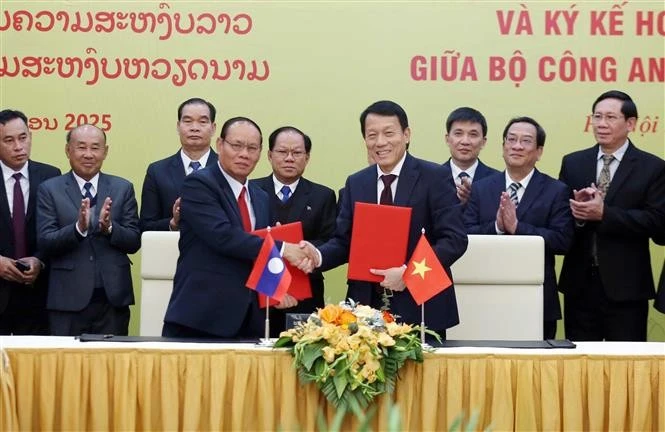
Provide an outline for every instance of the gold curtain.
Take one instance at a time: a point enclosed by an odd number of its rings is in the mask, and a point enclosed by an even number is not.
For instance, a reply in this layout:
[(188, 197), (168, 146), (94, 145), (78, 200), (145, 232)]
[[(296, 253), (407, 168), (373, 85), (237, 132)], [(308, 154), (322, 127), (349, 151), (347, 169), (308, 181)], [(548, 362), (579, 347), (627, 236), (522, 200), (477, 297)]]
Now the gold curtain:
[[(1, 397), (0, 430), (212, 430), (315, 430), (317, 413), (322, 406), (329, 422), (336, 413), (313, 384), (303, 386), (299, 383), (289, 354), (282, 351), (259, 350), (41, 349), (12, 348), (4, 350), (9, 361), (0, 373)], [(665, 430), (665, 356), (645, 356), (427, 354), (424, 364), (408, 363), (401, 371), (394, 398), (400, 409), (403, 430), (446, 430), (459, 413), (478, 412), (478, 431), (490, 426), (492, 430)], [(377, 399), (378, 409), (372, 423), (372, 430), (386, 430), (390, 400), (385, 396)], [(345, 420), (344, 429), (356, 429), (357, 421), (349, 417)]]

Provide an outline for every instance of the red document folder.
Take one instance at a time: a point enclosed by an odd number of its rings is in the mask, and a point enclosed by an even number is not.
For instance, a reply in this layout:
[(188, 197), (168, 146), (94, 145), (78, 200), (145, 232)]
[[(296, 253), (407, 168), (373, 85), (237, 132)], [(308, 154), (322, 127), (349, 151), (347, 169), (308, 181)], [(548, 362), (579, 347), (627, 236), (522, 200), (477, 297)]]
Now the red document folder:
[[(291, 283), (287, 292), (298, 300), (303, 300), (312, 297), (311, 285), (308, 275), (292, 265), (285, 260), (286, 266), (292, 277)], [(303, 238), (302, 224), (299, 221), (297, 222), (271, 227), (270, 232), (274, 240), (285, 241), (291, 243), (299, 243)], [(268, 229), (253, 230), (253, 234), (265, 239)], [(266, 307), (266, 296), (259, 294), (259, 306), (262, 308)], [(270, 306), (279, 304), (276, 300), (270, 299)]]
[(356, 202), (354, 212), (347, 279), (375, 282), (382, 282), (385, 277), (371, 274), (368, 269), (384, 269), (401, 266), (406, 263), (406, 256), (412, 208)]

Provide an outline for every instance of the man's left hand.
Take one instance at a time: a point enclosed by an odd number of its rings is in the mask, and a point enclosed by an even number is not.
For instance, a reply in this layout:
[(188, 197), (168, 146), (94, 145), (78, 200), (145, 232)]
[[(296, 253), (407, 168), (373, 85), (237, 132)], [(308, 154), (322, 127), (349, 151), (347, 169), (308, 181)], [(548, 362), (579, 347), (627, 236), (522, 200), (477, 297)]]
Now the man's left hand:
[(105, 234), (110, 234), (109, 231), (111, 224), (111, 209), (112, 201), (110, 197), (107, 197), (104, 202), (102, 208), (100, 212), (99, 221), (99, 231)]
[(603, 219), (604, 205), (604, 194), (600, 191), (598, 189), (591, 199), (587, 201), (582, 201), (570, 200), (570, 205), (572, 213), (575, 219), (586, 221), (599, 221)]
[(370, 273), (375, 275), (384, 276), (384, 280), (379, 284), (384, 288), (389, 289), (395, 291), (404, 291), (405, 287), (406, 287), (402, 277), (404, 272), (406, 268), (404, 265), (400, 267), (395, 267), (387, 269), (370, 269)]
[(30, 265), (30, 269), (24, 272), (23, 273), (23, 282), (27, 284), (31, 284), (35, 282), (41, 271), (41, 263), (39, 259), (35, 257), (25, 257), (20, 260)]

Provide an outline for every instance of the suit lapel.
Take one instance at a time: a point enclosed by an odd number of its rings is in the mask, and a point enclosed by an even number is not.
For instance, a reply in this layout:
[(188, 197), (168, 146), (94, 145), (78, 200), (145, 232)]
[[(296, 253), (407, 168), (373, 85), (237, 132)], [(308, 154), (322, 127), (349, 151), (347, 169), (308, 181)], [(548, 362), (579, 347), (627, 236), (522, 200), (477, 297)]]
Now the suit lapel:
[(536, 169), (534, 169), (534, 173), (527, 187), (517, 208), (517, 216), (520, 220), (523, 216), (537, 199), (541, 196), (544, 186), (544, 176)]
[(3, 226), (11, 227), (12, 225), (10, 210), (10, 203), (8, 202), (4, 179), (0, 170), (0, 216), (3, 220)]
[(72, 171), (71, 170), (66, 180), (66, 192), (72, 202), (74, 206), (77, 210), (77, 213), (81, 205), (81, 201), (83, 197)]
[(181, 187), (184, 181), (185, 177), (185, 170), (183, 166), (182, 159), (179, 152), (172, 156), (169, 166), (169, 174), (172, 184), (173, 188), (177, 191), (179, 197), (181, 193)]
[(311, 190), (311, 184), (305, 179), (301, 177), (297, 187), (290, 199), (291, 205), (288, 216), (288, 221), (295, 221), (300, 220), (305, 213), (305, 209), (309, 201), (309, 197)]
[(597, 158), (599, 146), (595, 144), (595, 146), (588, 150), (584, 156), (582, 169), (581, 171), (585, 177), (583, 183), (583, 187), (591, 186), (591, 183), (597, 183), (596, 173), (597, 175)]
[(237, 201), (229, 184), (220, 169), (211, 169), (213, 175), (217, 181), (221, 188), (222, 192), (222, 199), (226, 201), (226, 207), (230, 208), (232, 213), (229, 217), (235, 217), (237, 226), (243, 227), (242, 220), (240, 215), (238, 206)]
[[(269, 203), (268, 201), (259, 199), (258, 192), (261, 188), (256, 185), (249, 183), (248, 185), (248, 189), (251, 201), (251, 204), (254, 211), (255, 219), (255, 225), (254, 229), (259, 229), (267, 227), (270, 223), (269, 216), (270, 212), (268, 207)], [(238, 214), (239, 217), (239, 211)]]
[[(415, 167), (415, 161), (407, 152), (407, 155), (401, 170), (397, 185), (397, 189), (395, 194), (394, 203), (395, 205), (408, 206), (410, 199), (420, 174), (419, 170)], [(374, 189), (376, 190), (376, 185)]]
[(606, 203), (611, 203), (617, 193), (617, 192), (630, 177), (638, 165), (635, 149), (631, 141), (625, 153), (623, 159), (620, 163), (610, 183), (605, 200)]
[(205, 167), (210, 166), (214, 164), (218, 161), (218, 156), (216, 152), (214, 152), (211, 148)]

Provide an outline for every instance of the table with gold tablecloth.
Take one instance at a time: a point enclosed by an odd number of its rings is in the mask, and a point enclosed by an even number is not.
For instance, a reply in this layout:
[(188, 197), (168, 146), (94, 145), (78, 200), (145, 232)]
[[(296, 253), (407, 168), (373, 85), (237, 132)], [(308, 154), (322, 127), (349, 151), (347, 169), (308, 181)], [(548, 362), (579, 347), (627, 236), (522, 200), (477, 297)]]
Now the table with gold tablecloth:
[[(161, 343), (157, 342), (124, 343), (81, 342), (72, 338), (42, 337), (0, 337), (0, 430), (284, 430), (316, 430), (316, 414), (322, 409), (330, 422), (335, 412), (315, 386), (299, 384), (289, 353), (246, 344)], [(478, 430), (490, 427), (494, 430), (665, 430), (665, 343), (579, 343), (577, 349), (446, 348), (427, 354), (423, 364), (409, 362), (403, 369), (393, 398), (400, 410), (402, 430), (446, 430), (460, 413), (478, 412)], [(372, 430), (386, 430), (391, 399), (384, 396), (377, 399), (378, 408), (372, 424)], [(353, 430), (356, 420), (349, 417), (343, 427)]]

